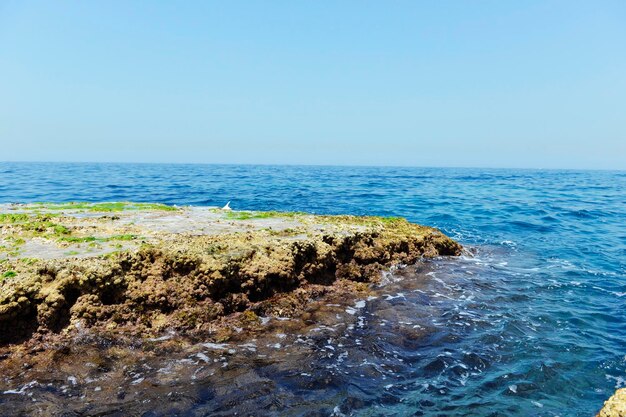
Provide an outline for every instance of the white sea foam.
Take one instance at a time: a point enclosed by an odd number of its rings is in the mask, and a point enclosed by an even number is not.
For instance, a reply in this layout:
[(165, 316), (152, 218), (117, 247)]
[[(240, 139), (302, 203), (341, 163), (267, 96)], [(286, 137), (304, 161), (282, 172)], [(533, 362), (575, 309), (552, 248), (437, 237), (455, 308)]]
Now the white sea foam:
[(204, 343), (201, 345), (209, 349), (220, 350), (224, 350), (228, 349), (229, 345), (227, 344), (221, 343), (221, 344), (209, 342), (205, 343)]
[(4, 394), (12, 394), (25, 395), (27, 390), (39, 385), (40, 384), (36, 381), (34, 380), (24, 385), (20, 388), (17, 390), (7, 390), (2, 393)]
[(388, 301), (400, 298), (406, 298), (404, 293), (400, 292), (395, 295), (395, 296), (389, 294), (385, 296), (385, 300)]
[(622, 387), (626, 387), (626, 380), (624, 377), (618, 376), (614, 376), (607, 374), (605, 376), (607, 380), (613, 380), (616, 382), (615, 389), (621, 388)]

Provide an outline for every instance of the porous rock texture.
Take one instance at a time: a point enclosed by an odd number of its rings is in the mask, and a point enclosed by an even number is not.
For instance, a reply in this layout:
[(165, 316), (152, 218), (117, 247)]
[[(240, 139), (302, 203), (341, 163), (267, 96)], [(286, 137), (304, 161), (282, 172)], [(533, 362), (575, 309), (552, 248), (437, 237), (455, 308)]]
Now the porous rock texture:
[(245, 312), (250, 319), (263, 315), (289, 316), (300, 311), (312, 297), (318, 297), (336, 286), (356, 288), (379, 280), (383, 269), (396, 264), (412, 264), (421, 258), (461, 254), (461, 246), (436, 229), (420, 226), (399, 218), (340, 216), (319, 216), (296, 213), (258, 212), (233, 212), (210, 208), (164, 208), (156, 205), (144, 207), (125, 203), (110, 210), (98, 205), (0, 205), (0, 217), (5, 251), (0, 264), (0, 347), (36, 341), (41, 345), (51, 338), (89, 328), (112, 334), (131, 334), (136, 337), (152, 337), (167, 330), (190, 334), (210, 331), (218, 318)]
[(601, 411), (597, 414), (597, 417), (626, 417), (626, 388), (622, 388), (617, 390), (612, 397), (611, 397), (605, 402), (603, 407)]

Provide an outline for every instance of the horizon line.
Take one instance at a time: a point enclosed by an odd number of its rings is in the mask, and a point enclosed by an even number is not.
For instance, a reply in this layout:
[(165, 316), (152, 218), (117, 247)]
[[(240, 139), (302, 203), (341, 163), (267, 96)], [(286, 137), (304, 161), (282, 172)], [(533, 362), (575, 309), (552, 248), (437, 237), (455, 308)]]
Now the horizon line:
[(626, 168), (563, 168), (549, 167), (545, 168), (529, 167), (512, 167), (498, 166), (494, 167), (480, 166), (463, 166), (419, 165), (391, 165), (383, 164), (379, 165), (357, 164), (319, 164), (311, 163), (307, 164), (303, 163), (251, 163), (247, 162), (243, 163), (231, 162), (158, 162), (136, 161), (56, 161), (34, 160), (21, 160), (17, 161), (3, 160), (0, 164), (10, 163), (39, 164), (94, 164), (111, 165), (115, 164), (120, 165), (182, 165), (247, 166), (306, 167), (328, 167), (351, 168), (405, 168), (428, 169), (471, 169), (494, 170), (517, 170), (540, 171), (590, 171), (625, 172)]

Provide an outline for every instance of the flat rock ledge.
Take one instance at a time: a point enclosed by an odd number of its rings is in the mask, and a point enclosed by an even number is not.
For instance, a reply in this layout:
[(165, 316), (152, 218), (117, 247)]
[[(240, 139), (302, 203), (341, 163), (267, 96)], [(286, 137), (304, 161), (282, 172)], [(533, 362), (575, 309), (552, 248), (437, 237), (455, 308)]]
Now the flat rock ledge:
[(603, 408), (597, 415), (597, 417), (626, 417), (626, 388), (622, 388), (617, 390), (614, 395), (607, 400), (604, 404)]
[(212, 339), (226, 338), (233, 321), (255, 323), (262, 316), (284, 317), (300, 313), (308, 301), (333, 291), (366, 292), (369, 284), (378, 282), (384, 270), (394, 265), (414, 263), (422, 258), (460, 255), (462, 247), (436, 229), (413, 224), (401, 218), (342, 216), (321, 216), (298, 213), (234, 211), (205, 207), (179, 207), (142, 203), (81, 203), (47, 204), (0, 204), (0, 349), (44, 349), (61, 339), (66, 340), (87, 329), (101, 335), (140, 338), (156, 337), (166, 331), (192, 335), (212, 335)]

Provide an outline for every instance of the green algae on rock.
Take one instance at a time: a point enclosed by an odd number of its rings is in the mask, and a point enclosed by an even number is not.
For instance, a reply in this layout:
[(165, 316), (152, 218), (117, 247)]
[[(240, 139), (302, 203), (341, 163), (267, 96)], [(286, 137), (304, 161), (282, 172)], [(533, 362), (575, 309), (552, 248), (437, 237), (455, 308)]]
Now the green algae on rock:
[(411, 264), (422, 258), (460, 254), (461, 246), (436, 229), (417, 225), (400, 218), (344, 216), (321, 216), (299, 213), (222, 211), (214, 208), (188, 207), (180, 208), (144, 203), (73, 203), (65, 204), (0, 205), (0, 277), (0, 345), (16, 345), (29, 340), (48, 340), (69, 335), (78, 329), (91, 328), (101, 332), (152, 337), (168, 329), (191, 335), (215, 331), (215, 320), (243, 312), (241, 319), (252, 324), (259, 315), (286, 316), (300, 312), (310, 298), (338, 288), (362, 292), (364, 284), (378, 282), (382, 270), (396, 264)]

